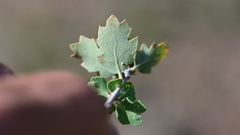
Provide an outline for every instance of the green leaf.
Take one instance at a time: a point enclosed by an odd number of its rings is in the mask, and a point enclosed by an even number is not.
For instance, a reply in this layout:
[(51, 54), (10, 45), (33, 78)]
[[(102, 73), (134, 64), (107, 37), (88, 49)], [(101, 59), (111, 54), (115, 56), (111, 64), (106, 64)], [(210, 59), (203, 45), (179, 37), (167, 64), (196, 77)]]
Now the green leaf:
[(121, 103), (124, 109), (135, 113), (138, 114), (144, 113), (147, 109), (146, 108), (141, 102), (142, 101), (134, 101), (130, 100), (128, 97), (124, 99), (119, 103)]
[(126, 125), (131, 125), (138, 126), (142, 124), (141, 116), (133, 112), (129, 111), (126, 110), (121, 107), (121, 105), (118, 105), (116, 111), (116, 115), (121, 124)]
[[(118, 100), (120, 101), (127, 97), (133, 101), (137, 100), (136, 99), (135, 94), (135, 90), (133, 84), (130, 82), (129, 82), (125, 83), (125, 84), (118, 95)], [(122, 79), (114, 79), (110, 80), (107, 84), (108, 89), (113, 92), (117, 87), (122, 85)]]
[[(137, 37), (134, 38), (130, 40), (128, 40), (129, 34), (130, 36), (131, 29), (128, 25), (126, 21), (126, 20), (119, 22), (117, 18), (113, 15), (111, 15), (108, 19), (105, 27), (99, 27), (97, 43), (100, 48), (104, 53), (98, 57), (99, 62), (109, 71), (114, 74), (122, 74), (120, 73), (128, 67), (125, 65), (128, 65), (134, 62), (134, 58), (133, 57), (137, 49), (138, 41)], [(124, 65), (121, 64), (123, 61)]]
[(131, 82), (127, 82), (123, 87), (123, 88), (120, 92), (118, 98), (119, 101), (121, 101), (126, 98), (128, 98), (133, 101), (137, 100), (136, 99), (135, 94), (135, 90), (133, 84)]
[(122, 85), (122, 79), (120, 79), (116, 78), (118, 79), (113, 79), (108, 82), (107, 85), (107, 87), (112, 93), (117, 87)]
[(104, 77), (108, 77), (112, 75), (107, 69), (100, 64), (97, 58), (98, 56), (103, 54), (103, 51), (99, 49), (94, 39), (90, 39), (85, 37), (81, 35), (78, 43), (70, 44), (70, 47), (71, 49), (74, 53), (73, 57), (76, 57), (82, 59), (83, 63), (80, 65), (90, 72), (95, 72), (99, 71), (100, 75)]
[(100, 95), (106, 98), (107, 99), (109, 97), (107, 85), (107, 80), (106, 82), (105, 78), (101, 77), (92, 77), (89, 83), (87, 84), (89, 85), (96, 89), (99, 95)]
[(158, 44), (155, 43), (150, 46), (150, 48), (147, 47), (147, 45), (143, 44), (140, 49), (141, 50), (137, 52), (135, 56), (135, 64), (134, 64), (137, 69), (138, 67), (138, 71), (142, 73), (149, 73), (151, 72), (151, 68), (157, 64), (161, 59), (165, 58), (168, 52), (168, 47), (167, 49), (166, 44), (167, 43), (163, 42)]

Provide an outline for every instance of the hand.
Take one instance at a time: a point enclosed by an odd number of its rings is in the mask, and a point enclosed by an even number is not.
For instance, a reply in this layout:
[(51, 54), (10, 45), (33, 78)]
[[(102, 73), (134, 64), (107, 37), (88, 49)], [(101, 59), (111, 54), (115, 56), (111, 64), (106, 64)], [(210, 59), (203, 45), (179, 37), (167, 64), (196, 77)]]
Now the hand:
[(62, 71), (49, 71), (47, 72), (40, 72), (29, 75), (25, 75), (21, 77), (9, 77), (0, 79), (0, 134), (3, 135), (96, 135), (117, 134), (111, 125), (107, 121), (107, 115), (103, 100), (91, 89), (87, 87), (85, 82), (75, 75), (71, 73)]

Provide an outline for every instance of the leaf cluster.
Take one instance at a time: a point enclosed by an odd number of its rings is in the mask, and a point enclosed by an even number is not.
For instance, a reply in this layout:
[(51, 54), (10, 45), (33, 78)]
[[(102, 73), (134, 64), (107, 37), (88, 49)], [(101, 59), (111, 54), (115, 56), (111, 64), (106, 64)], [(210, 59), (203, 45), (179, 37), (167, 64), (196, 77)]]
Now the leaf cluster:
[[(90, 72), (98, 72), (100, 76), (92, 77), (89, 83), (89, 85), (95, 88), (100, 96), (102, 96), (107, 102), (111, 104), (109, 108), (109, 113), (111, 114), (115, 112), (118, 119), (123, 125), (132, 125), (137, 126), (141, 124), (142, 122), (140, 114), (146, 111), (146, 107), (142, 103), (141, 101), (137, 100), (136, 101), (134, 85), (126, 80), (130, 79), (130, 75), (137, 70), (141, 73), (151, 73), (152, 67), (156, 65), (161, 59), (165, 58), (168, 52), (168, 49), (165, 42), (159, 43), (160, 44), (154, 43), (148, 48), (146, 44), (142, 44), (139, 51), (137, 50), (138, 42), (138, 37), (133, 38), (129, 38), (131, 30), (126, 21), (119, 22), (117, 18), (113, 14), (106, 20), (106, 26), (99, 26), (98, 35), (98, 39), (90, 39), (81, 35), (79, 39), (79, 42), (71, 44), (70, 47), (74, 54), (71, 56), (78, 58), (82, 60), (81, 66)], [(105, 78), (111, 77), (109, 76), (113, 76), (111, 80), (107, 82)]]
[[(133, 85), (131, 82), (127, 82), (123, 87), (119, 94), (117, 99), (115, 99), (116, 103), (111, 105), (113, 106), (109, 109), (109, 112), (110, 114), (116, 111), (116, 115), (119, 121), (124, 125), (133, 125), (137, 126), (141, 124), (142, 122), (140, 114), (141, 114), (146, 111), (146, 107), (140, 102), (142, 101), (137, 101), (135, 95), (135, 90)], [(107, 82), (104, 77), (93, 77), (88, 84), (97, 90), (98, 93), (106, 100), (108, 99), (111, 94), (117, 87), (121, 86), (122, 82), (122, 79), (113, 79)]]

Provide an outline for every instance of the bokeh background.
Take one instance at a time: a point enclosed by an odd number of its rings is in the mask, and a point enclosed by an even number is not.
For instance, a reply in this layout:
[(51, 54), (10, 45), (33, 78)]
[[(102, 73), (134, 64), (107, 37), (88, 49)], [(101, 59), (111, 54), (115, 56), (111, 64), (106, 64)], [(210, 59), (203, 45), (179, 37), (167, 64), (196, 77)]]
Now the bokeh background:
[(170, 49), (168, 56), (160, 64), (153, 68), (151, 75), (145, 75), (139, 74), (130, 78), (136, 87), (137, 97), (147, 106), (148, 111), (142, 115), (143, 123), (140, 127), (126, 126), (122, 126), (113, 115), (111, 119), (119, 131), (123, 135), (227, 135), (239, 135), (240, 131), (240, 53), (240, 0), (234, 0), (135, 0), (34, 0), (0, 0), (0, 61), (12, 68), (16, 73), (26, 73), (40, 70), (59, 69), (69, 70), (83, 76), (87, 82), (93, 74), (89, 74), (84, 69), (79, 66), (80, 61), (69, 57), (72, 53), (69, 48), (70, 43), (78, 42), (79, 35), (84, 35), (91, 38), (97, 38), (97, 30), (99, 25), (104, 25), (107, 18), (112, 14), (116, 15), (120, 20), (127, 19), (129, 26), (133, 28), (132, 37), (139, 35), (139, 43), (145, 43), (150, 45), (153, 41), (158, 42), (166, 41)]

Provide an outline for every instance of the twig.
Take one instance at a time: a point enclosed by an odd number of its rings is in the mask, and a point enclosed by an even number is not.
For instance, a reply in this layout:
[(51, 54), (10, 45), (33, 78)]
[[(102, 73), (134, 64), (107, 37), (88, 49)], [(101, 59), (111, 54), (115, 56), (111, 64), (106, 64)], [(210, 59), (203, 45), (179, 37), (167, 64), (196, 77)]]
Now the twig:
[(123, 77), (123, 81), (121, 86), (118, 86), (110, 96), (106, 102), (105, 102), (104, 106), (108, 109), (110, 109), (112, 107), (112, 103), (116, 100), (114, 99), (117, 99), (119, 93), (125, 84), (130, 78), (130, 75), (133, 70), (131, 69), (133, 68), (129, 68), (123, 71), (124, 74)]

